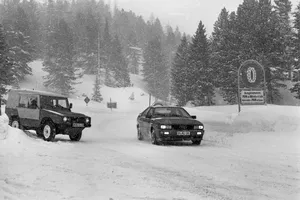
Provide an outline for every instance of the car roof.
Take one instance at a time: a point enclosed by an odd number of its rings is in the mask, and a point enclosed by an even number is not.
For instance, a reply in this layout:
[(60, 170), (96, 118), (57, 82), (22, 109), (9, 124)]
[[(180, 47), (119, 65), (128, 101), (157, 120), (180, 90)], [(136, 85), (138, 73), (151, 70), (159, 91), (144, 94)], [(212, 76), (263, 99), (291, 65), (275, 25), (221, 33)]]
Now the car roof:
[(22, 89), (10, 89), (9, 92), (12, 91), (10, 92), (15, 92), (23, 94), (34, 94), (47, 96), (60, 97), (66, 98), (68, 97), (60, 94), (59, 94), (51, 92), (44, 91), (38, 90)]

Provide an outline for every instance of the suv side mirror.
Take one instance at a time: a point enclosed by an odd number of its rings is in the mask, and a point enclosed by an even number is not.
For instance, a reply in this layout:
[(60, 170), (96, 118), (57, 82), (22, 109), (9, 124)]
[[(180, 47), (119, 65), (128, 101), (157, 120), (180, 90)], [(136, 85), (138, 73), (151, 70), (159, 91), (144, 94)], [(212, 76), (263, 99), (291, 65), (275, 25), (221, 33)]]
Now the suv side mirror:
[(70, 103), (69, 108), (70, 109), (74, 106), (72, 105), (74, 104)]
[(198, 118), (197, 117), (193, 115), (194, 116), (190, 116), (194, 119)]

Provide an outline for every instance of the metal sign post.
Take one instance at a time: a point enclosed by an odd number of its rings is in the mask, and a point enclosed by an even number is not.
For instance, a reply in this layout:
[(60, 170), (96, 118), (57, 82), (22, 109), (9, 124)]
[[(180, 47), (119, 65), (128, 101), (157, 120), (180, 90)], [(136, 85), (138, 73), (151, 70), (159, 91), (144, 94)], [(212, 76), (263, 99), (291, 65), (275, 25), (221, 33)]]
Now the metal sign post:
[[(239, 68), (238, 71), (238, 112), (242, 111), (241, 110), (241, 104), (246, 105), (260, 105), (265, 104), (265, 106), (267, 101), (266, 96), (266, 77), (264, 67), (258, 62), (254, 60), (248, 60), (244, 62), (243, 62)], [(240, 84), (240, 78), (241, 74), (246, 80), (246, 84), (245, 82), (244, 85), (248, 86), (241, 89)], [(261, 82), (261, 78), (259, 78), (260, 74), (256, 71), (261, 68), (263, 75), (263, 88), (260, 88)], [(241, 73), (241, 69), (245, 69), (244, 68), (248, 69), (242, 74)]]

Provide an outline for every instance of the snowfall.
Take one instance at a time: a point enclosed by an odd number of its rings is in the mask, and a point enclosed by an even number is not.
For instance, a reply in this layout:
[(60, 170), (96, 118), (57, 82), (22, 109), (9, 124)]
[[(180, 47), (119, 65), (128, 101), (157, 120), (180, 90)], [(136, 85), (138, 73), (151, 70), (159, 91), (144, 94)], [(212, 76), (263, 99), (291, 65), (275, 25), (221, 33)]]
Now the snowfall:
[[(37, 138), (34, 131), (24, 132), (18, 129), (8, 126), (8, 118), (4, 113), (0, 118), (0, 199), (23, 200), (45, 199), (54, 200), (132, 200), (136, 199), (145, 200), (225, 200), (229, 199), (254, 200), (266, 199), (275, 200), (295, 200), (300, 198), (300, 107), (296, 105), (280, 105), (242, 106), (239, 114), (237, 105), (219, 105), (207, 107), (185, 107), (188, 111), (204, 124), (206, 133), (200, 146), (193, 145), (189, 142), (172, 143), (160, 146), (152, 145), (148, 139), (141, 141), (137, 140), (136, 127), (136, 116), (149, 105), (149, 96), (140, 75), (130, 75), (134, 87), (122, 88), (111, 88), (102, 86), (101, 91), (105, 101), (98, 103), (92, 101), (85, 105), (83, 93), (91, 97), (94, 80), (94, 76), (84, 76), (81, 84), (76, 86), (76, 93), (69, 99), (73, 104), (73, 111), (80, 112), (92, 117), (92, 127), (84, 130), (82, 139), (78, 142), (71, 142), (67, 136), (58, 135), (54, 142), (47, 142)], [(43, 91), (41, 61), (36, 61), (30, 64), (33, 69), (33, 75), (26, 78), (20, 87), (27, 88), (36, 88)], [(112, 110), (106, 107), (108, 101), (117, 102), (117, 108)], [(128, 98), (134, 93), (134, 101)], [(6, 107), (2, 106), (2, 114)]]

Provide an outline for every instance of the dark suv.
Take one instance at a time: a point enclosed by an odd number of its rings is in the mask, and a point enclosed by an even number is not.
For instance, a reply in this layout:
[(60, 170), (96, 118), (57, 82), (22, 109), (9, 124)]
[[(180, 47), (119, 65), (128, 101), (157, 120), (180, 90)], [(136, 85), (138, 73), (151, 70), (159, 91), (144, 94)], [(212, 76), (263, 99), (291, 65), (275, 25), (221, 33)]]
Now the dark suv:
[(18, 89), (20, 90), (13, 89), (8, 91), (8, 97), (5, 112), (9, 119), (9, 124), (10, 126), (24, 130), (35, 130), (38, 136), (43, 138), (47, 141), (54, 141), (55, 135), (60, 134), (69, 135), (69, 138), (74, 141), (79, 141), (81, 138), (83, 129), (87, 127), (91, 127), (91, 117), (78, 113), (71, 112), (72, 105), (65, 96), (43, 91)]

